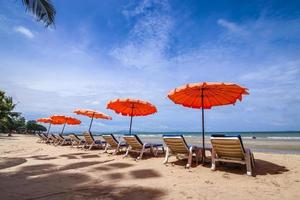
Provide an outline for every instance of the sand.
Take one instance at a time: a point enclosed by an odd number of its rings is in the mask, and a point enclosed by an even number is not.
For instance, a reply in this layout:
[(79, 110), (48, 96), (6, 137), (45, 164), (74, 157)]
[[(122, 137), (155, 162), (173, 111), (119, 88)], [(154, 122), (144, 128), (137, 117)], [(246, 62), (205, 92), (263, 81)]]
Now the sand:
[(203, 166), (194, 166), (188, 170), (184, 168), (185, 161), (177, 161), (176, 157), (170, 160), (175, 162), (166, 166), (162, 164), (163, 156), (155, 158), (147, 156), (143, 160), (137, 161), (131, 157), (122, 159), (122, 155), (112, 156), (104, 153), (100, 150), (87, 151), (63, 146), (56, 147), (51, 145), (36, 143), (36, 136), (16, 135), (10, 138), (0, 134), (0, 199), (6, 200), (15, 199), (21, 200), (30, 199), (99, 199), (103, 200), (120, 199), (140, 200), (151, 199), (218, 199), (222, 200), (237, 199), (281, 199), (300, 199), (300, 155), (260, 153), (255, 153), (256, 161), (256, 177), (250, 177), (245, 174), (245, 168), (238, 165), (228, 165), (220, 167), (214, 172), (210, 170), (209, 165)]

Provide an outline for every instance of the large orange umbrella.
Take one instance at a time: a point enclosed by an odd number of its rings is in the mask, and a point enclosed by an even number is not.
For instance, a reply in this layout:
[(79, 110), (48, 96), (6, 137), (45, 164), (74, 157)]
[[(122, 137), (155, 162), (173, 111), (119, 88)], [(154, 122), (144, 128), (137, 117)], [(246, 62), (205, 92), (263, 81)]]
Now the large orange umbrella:
[(133, 116), (145, 116), (156, 113), (157, 111), (156, 107), (152, 104), (146, 101), (135, 99), (118, 99), (110, 101), (107, 105), (107, 108), (110, 109), (114, 110), (117, 114), (120, 114), (124, 116), (129, 116), (131, 117), (130, 122), (129, 134), (131, 134), (132, 122)]
[(81, 121), (73, 117), (62, 115), (54, 115), (50, 117), (51, 119), (57, 123), (61, 124), (65, 124), (64, 125), (62, 129), (61, 134), (63, 134), (66, 124), (71, 125), (77, 125), (81, 123)]
[[(209, 109), (215, 106), (220, 106), (224, 105), (235, 104), (237, 100), (242, 100), (242, 95), (248, 95), (247, 88), (242, 87), (236, 84), (230, 83), (206, 82), (202, 82), (196, 83), (187, 84), (172, 90), (168, 93), (168, 97), (176, 104), (179, 104), (183, 106), (191, 108), (202, 109), (202, 139), (203, 149), (205, 149), (204, 138), (204, 109)], [(205, 151), (201, 151), (203, 152), (203, 157), (205, 157)]]
[(86, 109), (78, 109), (73, 112), (79, 115), (84, 115), (90, 117), (91, 119), (89, 127), (89, 133), (93, 122), (93, 120), (94, 118), (99, 119), (113, 120), (111, 119), (113, 118), (108, 115), (104, 113), (97, 111)]
[(59, 124), (64, 124), (61, 122), (52, 120), (51, 118), (40, 118), (35, 121), (43, 123), (49, 123), (48, 132), (47, 130), (47, 135), (48, 135), (52, 124), (56, 125)]

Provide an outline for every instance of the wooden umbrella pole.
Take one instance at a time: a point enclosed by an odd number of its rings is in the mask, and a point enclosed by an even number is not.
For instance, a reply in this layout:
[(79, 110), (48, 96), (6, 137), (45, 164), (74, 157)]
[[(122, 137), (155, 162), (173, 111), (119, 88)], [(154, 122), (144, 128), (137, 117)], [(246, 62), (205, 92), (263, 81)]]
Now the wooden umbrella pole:
[(129, 134), (131, 134), (132, 125), (133, 113), (134, 104), (132, 104), (132, 109), (131, 114), (130, 125)]
[(92, 118), (90, 122), (89, 129), (89, 134), (90, 132), (93, 121), (95, 113), (95, 111), (92, 116)]

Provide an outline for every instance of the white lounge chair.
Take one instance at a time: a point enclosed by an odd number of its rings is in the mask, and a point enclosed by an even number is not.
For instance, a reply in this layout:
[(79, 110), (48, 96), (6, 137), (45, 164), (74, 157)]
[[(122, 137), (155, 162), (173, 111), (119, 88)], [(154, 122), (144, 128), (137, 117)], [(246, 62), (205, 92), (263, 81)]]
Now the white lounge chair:
[(103, 134), (102, 136), (106, 142), (105, 151), (104, 150), (105, 154), (109, 149), (111, 149), (115, 150), (113, 154), (114, 155), (116, 155), (122, 148), (125, 149), (128, 147), (127, 143), (125, 142), (118, 141), (113, 134)]
[(192, 162), (193, 154), (196, 158), (196, 163), (198, 164), (199, 159), (201, 156), (201, 150), (199, 147), (195, 146), (189, 146), (186, 142), (183, 136), (184, 135), (163, 135), (163, 139), (165, 143), (167, 146), (165, 160), (164, 159), (164, 164), (168, 163), (168, 160), (170, 156), (174, 155), (178, 158), (182, 157), (180, 156), (188, 157), (188, 161), (185, 167), (188, 168), (191, 166)]
[(212, 170), (216, 170), (216, 162), (221, 161), (219, 162), (223, 162), (238, 163), (246, 165), (247, 171), (247, 175), (251, 176), (252, 174), (253, 176), (253, 171), (255, 166), (255, 162), (253, 154), (249, 149), (244, 148), (241, 137), (240, 135), (236, 136), (214, 135), (211, 136), (212, 152), (212, 164), (211, 168)]
[(82, 147), (85, 145), (85, 140), (84, 140), (80, 138), (75, 134), (70, 134), (67, 136), (71, 139), (71, 143), (72, 147), (76, 146), (77, 148)]
[(37, 140), (37, 143), (46, 143), (47, 139), (48, 141), (48, 137), (45, 137), (47, 136), (43, 133), (39, 133), (35, 134), (40, 138)]
[(71, 139), (69, 138), (64, 137), (62, 134), (58, 134), (57, 136), (56, 134), (57, 139), (58, 139), (55, 145), (71, 145)]
[(48, 142), (51, 144), (56, 144), (58, 141), (58, 139), (56, 135), (54, 134), (49, 134), (48, 138)]
[[(140, 154), (138, 158), (137, 156), (137, 160), (142, 159), (142, 157), (144, 153), (148, 148), (152, 154), (153, 153), (154, 156), (158, 156), (157, 155), (160, 147), (163, 152), (164, 152), (164, 148), (162, 144), (147, 143), (143, 143), (137, 135), (133, 134), (127, 134), (123, 136), (124, 140), (126, 141), (128, 145), (126, 153), (124, 156), (124, 157), (128, 156), (129, 152), (131, 151), (140, 152)], [(154, 150), (154, 149), (156, 149), (155, 153)]]
[(88, 148), (90, 150), (93, 148), (103, 149), (106, 143), (106, 142), (99, 140), (95, 140), (93, 136), (90, 132), (84, 132), (83, 135), (85, 140), (85, 144), (84, 144), (83, 148)]

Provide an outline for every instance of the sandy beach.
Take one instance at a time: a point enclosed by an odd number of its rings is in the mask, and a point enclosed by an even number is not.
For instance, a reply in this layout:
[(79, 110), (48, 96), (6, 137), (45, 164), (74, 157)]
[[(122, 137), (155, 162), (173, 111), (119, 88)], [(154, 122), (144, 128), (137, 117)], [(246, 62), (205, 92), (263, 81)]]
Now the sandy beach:
[(255, 153), (256, 161), (256, 177), (250, 177), (245, 174), (245, 169), (238, 166), (230, 165), (220, 167), (214, 172), (210, 170), (209, 166), (194, 166), (188, 170), (184, 168), (185, 161), (177, 161), (175, 157), (171, 159), (174, 163), (167, 166), (162, 164), (163, 156), (155, 158), (148, 156), (137, 162), (131, 157), (123, 159), (122, 155), (112, 156), (104, 153), (100, 150), (87, 151), (68, 147), (70, 146), (58, 146), (36, 143), (37, 139), (35, 136), (21, 135), (15, 135), (9, 138), (4, 135), (0, 134), (0, 186), (1, 198), (6, 200), (15, 199), (23, 200), (28, 199), (128, 199), (132, 200), (139, 199), (220, 199), (224, 200), (231, 199), (300, 199), (300, 155), (284, 154)]

